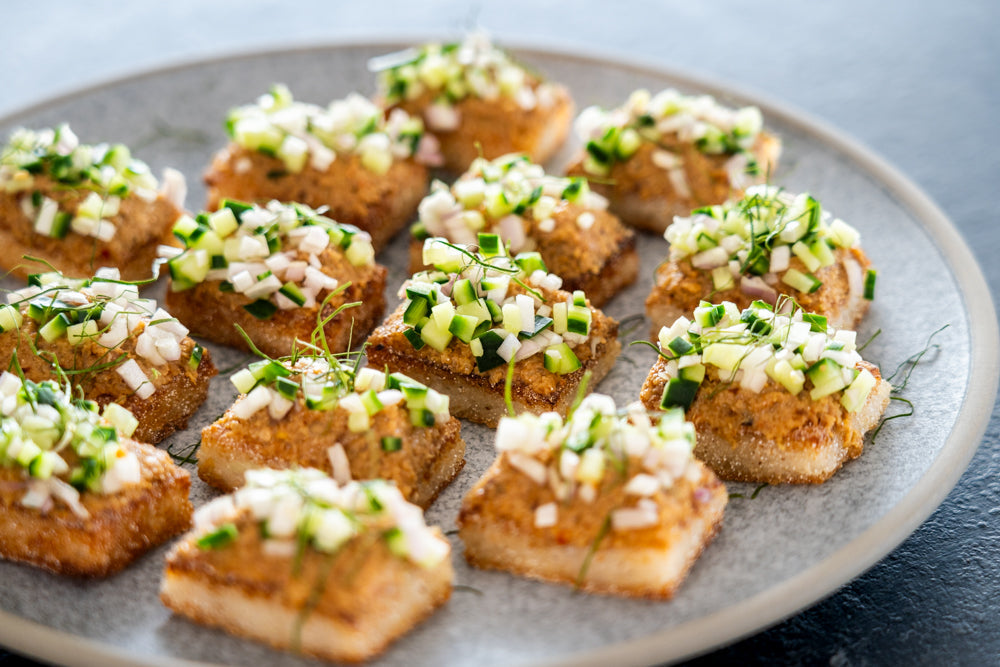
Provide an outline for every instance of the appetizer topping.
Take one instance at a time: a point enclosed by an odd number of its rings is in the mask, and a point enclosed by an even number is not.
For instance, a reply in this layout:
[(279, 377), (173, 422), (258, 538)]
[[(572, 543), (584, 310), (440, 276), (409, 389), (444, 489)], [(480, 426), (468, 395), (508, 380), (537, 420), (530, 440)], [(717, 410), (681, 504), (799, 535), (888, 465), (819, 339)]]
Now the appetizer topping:
[(219, 290), (242, 294), (255, 300), (244, 308), (260, 319), (268, 319), (279, 309), (314, 308), (324, 292), (336, 290), (339, 281), (322, 271), (321, 254), (336, 247), (353, 266), (361, 267), (374, 265), (374, 252), (370, 236), (356, 227), (337, 222), (302, 204), (282, 204), (273, 200), (264, 207), (224, 199), (218, 211), (200, 213), (194, 218), (182, 216), (174, 226), (173, 233), (186, 246), (183, 250), (167, 246), (160, 246), (160, 257), (167, 257), (174, 292), (185, 290), (205, 281), (220, 281)]
[[(35, 321), (39, 337), (50, 343), (65, 338), (71, 346), (78, 346), (90, 341), (109, 350), (106, 364), (90, 369), (75, 369), (80, 372), (114, 367), (139, 398), (147, 400), (155, 391), (155, 385), (134, 359), (128, 359), (126, 353), (114, 354), (130, 338), (135, 337), (135, 353), (153, 366), (160, 366), (181, 359), (183, 353), (181, 345), (189, 330), (165, 311), (157, 307), (156, 301), (139, 297), (137, 284), (120, 280), (118, 268), (100, 268), (92, 279), (70, 279), (57, 272), (29, 275), (29, 286), (8, 294), (8, 305), (0, 305), (0, 331), (5, 333), (19, 330), (25, 316)], [(189, 357), (188, 366), (196, 370), (202, 357), (202, 347), (195, 345)]]
[(615, 162), (628, 160), (645, 140), (658, 147), (652, 157), (654, 163), (668, 172), (675, 188), (681, 195), (688, 188), (681, 158), (663, 144), (666, 135), (676, 135), (680, 141), (693, 144), (702, 152), (708, 154), (733, 154), (734, 158), (727, 166), (732, 184), (739, 185), (745, 174), (757, 174), (758, 166), (750, 151), (762, 129), (762, 117), (758, 108), (750, 106), (734, 110), (720, 105), (710, 96), (687, 96), (673, 89), (666, 89), (652, 96), (648, 90), (641, 89), (632, 93), (624, 106), (609, 111), (593, 106), (586, 108), (576, 120), (576, 131), (585, 143), (587, 154), (582, 165), (589, 174), (605, 176)]
[[(459, 244), (475, 244), (478, 232), (487, 231), (498, 234), (509, 245), (512, 252), (531, 251), (535, 246), (534, 240), (525, 234), (531, 218), (540, 232), (548, 233), (554, 230), (553, 212), (571, 202), (592, 209), (606, 209), (608, 200), (590, 190), (586, 179), (548, 176), (541, 167), (522, 154), (511, 154), (489, 161), (482, 158), (476, 159), (465, 174), (449, 188), (442, 181), (433, 181), (431, 192), (421, 203), (418, 210), (419, 219), (410, 230), (417, 239), (443, 235)], [(582, 212), (576, 221), (581, 230), (589, 229), (595, 220), (592, 213)]]
[(497, 235), (479, 233), (479, 253), (454, 245), (440, 238), (429, 238), (424, 243), (423, 262), (435, 268), (414, 275), (402, 288), (407, 298), (403, 320), (407, 328), (403, 333), (416, 350), (428, 345), (443, 352), (454, 338), (469, 346), (476, 359), (478, 372), (482, 372), (538, 354), (544, 354), (544, 367), (552, 373), (565, 374), (578, 370), (582, 365), (570, 346), (583, 343), (589, 339), (592, 314), (584, 293), (578, 290), (565, 301), (547, 302), (543, 294), (530, 286), (557, 291), (563, 282), (557, 275), (549, 273), (538, 252), (524, 252), (511, 258)]
[(452, 105), (470, 96), (492, 101), (504, 96), (512, 99), (524, 110), (550, 107), (554, 102), (554, 92), (550, 84), (539, 82), (535, 75), (513, 60), (509, 54), (493, 45), (485, 32), (472, 32), (460, 43), (434, 43), (371, 59), (368, 70), (379, 73), (378, 83), (379, 93), (390, 105), (405, 100), (412, 100), (428, 92), (436, 99), (425, 116), (431, 130), (449, 131), (455, 129), (460, 122), (459, 112)]
[[(122, 198), (134, 194), (148, 201), (156, 200), (159, 184), (145, 163), (131, 157), (129, 149), (123, 144), (82, 145), (67, 124), (38, 131), (17, 129), (0, 152), (0, 188), (9, 193), (24, 192), (19, 204), (25, 216), (34, 221), (34, 231), (53, 238), (64, 238), (70, 231), (106, 242), (114, 237), (117, 227), (109, 220), (117, 215)], [(36, 187), (36, 176), (48, 177), (57, 186), (89, 190), (89, 194), (69, 211)], [(186, 190), (183, 175), (169, 168), (165, 173), (162, 194), (181, 209)]]
[(308, 167), (324, 172), (338, 156), (356, 154), (365, 168), (377, 174), (385, 174), (396, 160), (416, 156), (429, 165), (439, 161), (436, 140), (424, 134), (423, 122), (398, 109), (392, 111), (384, 118), (382, 110), (367, 99), (354, 93), (325, 107), (294, 101), (288, 87), (278, 84), (254, 103), (231, 110), (226, 122), (227, 131), (237, 145), (280, 159), (289, 172), (298, 173)]
[[(651, 499), (658, 491), (671, 488), (677, 480), (687, 473), (695, 441), (694, 426), (685, 420), (681, 410), (670, 410), (654, 422), (638, 402), (618, 411), (612, 397), (593, 393), (584, 399), (565, 421), (556, 413), (550, 412), (537, 416), (529, 414), (502, 418), (497, 429), (496, 449), (505, 454), (511, 466), (541, 486), (550, 487), (558, 502), (567, 502), (577, 498), (585, 502), (593, 502), (606, 478), (619, 477), (627, 496), (637, 498), (636, 506), (619, 508), (611, 512), (611, 528), (618, 531), (643, 528), (659, 523), (659, 511)], [(554, 526), (558, 521), (557, 503), (548, 503), (536, 508), (535, 527)]]
[(59, 500), (78, 516), (85, 518), (89, 514), (79, 501), (80, 490), (110, 495), (141, 480), (138, 458), (119, 443), (119, 437), (130, 437), (139, 423), (129, 411), (116, 404), (108, 404), (101, 414), (96, 402), (80, 399), (72, 400), (69, 384), (62, 388), (53, 381), (33, 382), (4, 371), (0, 379), (0, 465), (19, 469), (30, 479), (27, 492), (20, 504), (46, 512), (53, 507), (54, 500)]
[[(338, 408), (348, 411), (348, 427), (351, 432), (361, 432), (370, 429), (371, 418), (387, 406), (399, 404), (409, 409), (411, 423), (415, 426), (433, 426), (437, 420), (449, 419), (449, 398), (400, 373), (387, 374), (371, 368), (358, 369), (346, 365), (335, 355), (313, 354), (300, 354), (277, 360), (267, 359), (255, 362), (232, 376), (231, 381), (244, 398), (234, 405), (232, 414), (241, 419), (247, 419), (265, 407), (273, 419), (280, 420), (286, 416), (296, 400), (301, 400), (309, 410), (331, 410)], [(383, 437), (382, 448), (387, 451), (399, 450), (399, 443)]]
[[(823, 284), (812, 272), (837, 262), (833, 250), (858, 246), (859, 234), (853, 227), (823, 210), (819, 202), (808, 194), (793, 195), (777, 187), (761, 185), (749, 187), (741, 199), (723, 204), (695, 209), (690, 217), (674, 219), (663, 235), (670, 244), (670, 261), (679, 261), (688, 257), (695, 268), (710, 272), (717, 292), (739, 286), (744, 293), (774, 303), (778, 296), (774, 287), (779, 281), (801, 292), (813, 293)], [(862, 286), (861, 267), (849, 259), (848, 274), (852, 293), (863, 292), (865, 298), (873, 299), (875, 272), (869, 271)], [(792, 256), (799, 258), (806, 268), (805, 272), (789, 266)]]
[(856, 332), (848, 330), (835, 331), (827, 327), (827, 317), (806, 312), (791, 302), (786, 302), (791, 308), (779, 308), (779, 313), (768, 303), (755, 301), (741, 313), (731, 301), (715, 305), (703, 301), (694, 312), (694, 322), (682, 316), (670, 327), (663, 327), (659, 333), (659, 351), (666, 360), (667, 381), (661, 401), (661, 408), (689, 407), (707, 373), (724, 383), (737, 383), (742, 388), (759, 393), (770, 378), (795, 396), (807, 389), (813, 401), (840, 392), (840, 404), (849, 412), (855, 412), (863, 405), (877, 380), (867, 369), (857, 367), (862, 359), (856, 348)]
[(319, 470), (307, 468), (280, 471), (268, 469), (249, 470), (246, 474), (246, 484), (233, 495), (217, 498), (195, 512), (194, 521), (198, 547), (206, 550), (224, 548), (236, 539), (239, 533), (235, 520), (240, 512), (250, 512), (264, 538), (264, 552), (273, 555), (285, 554), (292, 556), (308, 545), (322, 553), (336, 553), (354, 537), (375, 533), (383, 538), (394, 555), (424, 567), (432, 568), (450, 555), (450, 544), (425, 524), (422, 510), (406, 501), (396, 487), (382, 480), (351, 482), (341, 485)]

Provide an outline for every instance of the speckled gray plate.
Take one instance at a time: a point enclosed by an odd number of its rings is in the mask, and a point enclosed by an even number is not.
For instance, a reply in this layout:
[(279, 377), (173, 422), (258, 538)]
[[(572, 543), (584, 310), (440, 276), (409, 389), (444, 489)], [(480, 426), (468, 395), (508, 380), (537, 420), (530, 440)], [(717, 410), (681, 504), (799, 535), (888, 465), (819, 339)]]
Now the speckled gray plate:
[[(782, 105), (717, 84), (642, 65), (521, 49), (522, 58), (571, 88), (579, 108), (590, 104), (615, 105), (636, 87), (673, 87), (711, 93), (730, 103), (757, 103), (784, 143), (783, 161), (775, 180), (794, 191), (809, 190), (831, 211), (856, 226), (879, 273), (876, 301), (860, 332), (861, 341), (882, 330), (864, 353), (888, 372), (925, 345), (929, 335), (944, 324), (950, 325), (934, 338), (941, 348), (923, 359), (902, 394), (916, 406), (913, 417), (889, 422), (865, 453), (821, 487), (767, 487), (751, 500), (752, 485), (734, 484), (723, 527), (673, 601), (653, 602), (577, 594), (569, 589), (466, 567), (460, 542), (453, 536), (457, 589), (445, 607), (390, 649), (377, 663), (391, 664), (640, 663), (674, 660), (710, 649), (767, 626), (826, 596), (884, 556), (933, 511), (957, 480), (980, 441), (995, 396), (998, 366), (996, 321), (985, 282), (957, 231), (913, 184), (858, 144)], [(162, 70), (64, 96), (0, 121), (3, 138), (17, 125), (37, 127), (69, 121), (84, 142), (123, 141), (158, 172), (168, 165), (184, 171), (190, 183), (189, 207), (198, 208), (205, 198), (199, 178), (213, 151), (226, 143), (222, 122), (228, 107), (252, 101), (273, 82), (287, 82), (298, 99), (321, 104), (355, 90), (372, 93), (373, 82), (364, 65), (370, 57), (401, 47), (397, 44), (353, 44), (234, 57)], [(312, 663), (175, 618), (157, 600), (164, 550), (161, 546), (116, 577), (95, 583), (66, 580), (19, 565), (0, 563), (0, 644), (47, 660), (75, 664), (175, 664), (179, 662), (291, 665)], [(461, 497), (493, 459), (491, 431), (464, 423), (468, 465), (427, 514), (430, 520), (451, 531)], [(644, 346), (627, 349), (600, 388), (623, 403), (634, 399), (654, 356)], [(653, 270), (667, 250), (662, 238), (641, 238), (642, 273), (638, 283), (606, 308), (618, 319), (641, 313)], [(214, 379), (210, 399), (192, 420), (189, 428), (161, 445), (183, 450), (232, 402), (234, 391), (223, 376)], [(404, 276), (406, 238), (399, 238), (378, 259), (390, 266), (390, 301)], [(219, 369), (230, 369), (245, 359), (241, 354), (211, 346)], [(192, 495), (198, 504), (214, 494), (195, 478)], [(632, 340), (649, 330), (644, 320), (625, 338)], [(559, 168), (575, 147), (569, 145), (551, 166)]]

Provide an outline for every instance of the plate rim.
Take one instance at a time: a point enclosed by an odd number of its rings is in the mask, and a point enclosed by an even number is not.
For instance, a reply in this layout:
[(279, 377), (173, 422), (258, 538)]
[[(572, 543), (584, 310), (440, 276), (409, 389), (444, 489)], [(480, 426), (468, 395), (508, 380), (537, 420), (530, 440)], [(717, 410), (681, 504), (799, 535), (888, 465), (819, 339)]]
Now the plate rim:
[[(862, 574), (895, 549), (933, 513), (955, 487), (981, 444), (995, 406), (1000, 375), (1000, 331), (989, 285), (967, 243), (957, 227), (923, 189), (874, 150), (819, 117), (769, 95), (690, 68), (678, 69), (658, 61), (604, 48), (586, 47), (560, 39), (526, 40), (501, 36), (496, 40), (520, 55), (569, 59), (584, 63), (603, 63), (657, 77), (665, 77), (684, 87), (758, 105), (768, 118), (775, 118), (842, 154), (878, 182), (935, 242), (961, 295), (969, 329), (970, 351), (968, 380), (955, 424), (929, 468), (886, 514), (838, 550), (784, 582), (711, 614), (641, 637), (548, 660), (544, 664), (605, 665), (612, 659), (621, 664), (645, 664), (651, 660), (672, 662), (710, 652), (768, 628), (817, 603)], [(454, 38), (454, 33), (400, 32), (345, 37), (295, 46), (228, 50), (217, 55), (184, 57), (72, 87), (0, 115), (0, 124), (8, 125), (84, 94), (92, 94), (140, 80), (206, 66), (270, 56), (284, 56), (363, 48), (399, 49), (417, 43)], [(99, 659), (110, 665), (213, 665), (183, 658), (137, 654), (121, 647), (67, 632), (0, 610), (0, 642), (10, 649), (47, 660)]]

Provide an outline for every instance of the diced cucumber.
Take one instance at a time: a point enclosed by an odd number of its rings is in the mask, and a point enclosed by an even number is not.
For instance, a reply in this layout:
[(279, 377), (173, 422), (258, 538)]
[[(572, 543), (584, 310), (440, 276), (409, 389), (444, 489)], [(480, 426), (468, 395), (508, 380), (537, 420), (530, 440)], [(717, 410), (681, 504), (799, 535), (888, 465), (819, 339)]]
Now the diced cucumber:
[(615, 150), (616, 157), (621, 160), (625, 160), (632, 156), (638, 149), (641, 144), (642, 139), (638, 132), (631, 128), (625, 128), (619, 136)]
[(553, 321), (551, 318), (535, 314), (534, 319), (534, 323), (531, 331), (522, 331), (519, 336), (522, 339), (528, 339), (533, 338), (552, 325)]
[(210, 269), (209, 254), (204, 250), (200, 249), (186, 252), (173, 258), (168, 261), (168, 266), (173, 283), (172, 288), (176, 291), (187, 289), (205, 280)]
[(82, 344), (88, 339), (96, 337), (99, 331), (99, 326), (97, 322), (93, 320), (86, 320), (86, 321), (71, 325), (66, 330), (67, 339), (70, 344), (75, 346)]
[(257, 319), (262, 320), (269, 320), (278, 310), (277, 306), (267, 299), (259, 299), (251, 303), (243, 306), (245, 310)]
[(841, 405), (850, 413), (855, 412), (861, 408), (865, 403), (872, 389), (876, 386), (877, 382), (876, 378), (866, 369), (862, 369), (851, 383), (845, 390), (841, 398)]
[(811, 254), (819, 260), (821, 267), (830, 266), (835, 262), (835, 257), (833, 252), (827, 242), (821, 239), (816, 239), (809, 247)]
[(802, 273), (796, 269), (789, 269), (781, 276), (781, 281), (799, 291), (807, 293), (813, 293), (822, 285), (821, 281), (811, 274)]
[(477, 327), (481, 321), (477, 317), (470, 315), (455, 314), (448, 327), (448, 331), (453, 334), (465, 343), (469, 343), (475, 336)]
[(488, 310), (493, 323), (498, 323), (502, 321), (503, 317), (501, 305), (492, 300), (483, 300)]
[(208, 223), (218, 237), (224, 238), (236, 232), (239, 227), (239, 222), (236, 216), (236, 211), (227, 205), (208, 215)]
[(483, 353), (476, 358), (478, 372), (484, 372), (508, 363), (496, 352), (503, 343), (505, 338), (495, 331), (491, 330), (486, 332), (476, 339), (481, 343)]
[(480, 252), (484, 257), (488, 258), (504, 254), (502, 245), (498, 234), (479, 233), (478, 238), (478, 243)]
[(472, 316), (476, 318), (478, 322), (483, 322), (490, 323), (492, 320), (492, 315), (488, 306), (488, 302), (483, 299), (477, 299), (461, 305), (456, 308), (456, 314), (461, 315)]
[(284, 284), (278, 291), (298, 306), (303, 306), (306, 302), (306, 297), (299, 286), (295, 283), (290, 281)]
[(427, 299), (417, 296), (408, 303), (403, 315), (403, 322), (408, 325), (415, 326), (419, 325), (429, 314), (430, 310), (430, 306)]
[(239, 531), (235, 524), (231, 522), (223, 523), (219, 528), (203, 535), (196, 540), (196, 545), (199, 549), (206, 550), (212, 550), (224, 548), (230, 544), (238, 538)]
[(534, 271), (539, 270), (547, 273), (547, 267), (541, 256), (538, 252), (521, 252), (515, 258), (515, 262), (522, 270), (526, 275), (530, 276)]
[(805, 377), (804, 373), (800, 370), (795, 369), (789, 361), (785, 360), (781, 360), (767, 366), (766, 372), (769, 377), (780, 384), (793, 395), (797, 395), (802, 389), (804, 385)]
[(478, 296), (470, 279), (460, 279), (454, 283), (452, 291), (452, 297), (457, 305), (461, 305), (476, 301)]
[(200, 365), (204, 353), (204, 349), (200, 344), (195, 344), (192, 349), (191, 354), (189, 358), (188, 365), (191, 370), (196, 370)]
[(509, 303), (502, 306), (503, 322), (503, 329), (508, 332), (516, 335), (522, 330), (522, 320), (520, 308), (514, 303)]
[(806, 267), (808, 271), (812, 272), (821, 267), (821, 261), (811, 251), (809, 247), (803, 241), (798, 241), (791, 246), (792, 253), (801, 260)]
[(589, 335), (592, 321), (592, 312), (585, 306), (575, 304), (568, 307), (566, 327), (568, 332), (583, 335)]
[(713, 327), (721, 321), (725, 314), (725, 310), (722, 304), (714, 305), (703, 301), (694, 311), (694, 317), (696, 322), (703, 328)]
[(864, 282), (864, 291), (863, 295), (866, 300), (873, 300), (874, 296), (877, 273), (874, 269), (868, 269), (866, 272)]
[(420, 332), (420, 336), (424, 343), (430, 346), (434, 349), (442, 352), (446, 349), (452, 338), (452, 334), (448, 330), (451, 318), (449, 317), (447, 323), (443, 326), (439, 324), (437, 319), (433, 318), (428, 321), (423, 327)]
[(483, 355), (483, 347), (481, 341), (477, 338), (473, 338), (469, 343), (470, 350), (475, 357), (479, 357)]
[(858, 232), (852, 227), (839, 219), (835, 219), (830, 225), (828, 229), (828, 236), (838, 247), (847, 248), (851, 247), (857, 243), (859, 236)]
[(699, 251), (707, 250), (717, 246), (718, 242), (711, 236), (704, 232), (698, 234), (696, 241), (696, 245)]
[(566, 333), (568, 326), (568, 304), (565, 302), (559, 302), (554, 304), (552, 308), (553, 326), (554, 332), (560, 335)]
[(403, 394), (408, 408), (413, 409), (420, 409), (425, 408), (428, 394), (428, 388), (412, 381), (408, 381), (399, 387)]
[(187, 215), (181, 215), (176, 221), (172, 229), (172, 234), (185, 244), (187, 248), (190, 237), (199, 229), (198, 223), (191, 217)]
[(431, 308), (431, 320), (441, 329), (446, 331), (455, 315), (455, 307), (449, 300), (436, 305)]
[(421, 332), (413, 328), (408, 328), (403, 331), (404, 336), (410, 343), (414, 349), (418, 350), (424, 347), (425, 343), (421, 336)]
[(288, 400), (294, 400), (296, 397), (300, 388), (299, 383), (287, 377), (277, 377), (274, 382), (274, 388), (277, 393)]
[(814, 387), (810, 392), (810, 397), (815, 400), (839, 391), (846, 386), (841, 370), (843, 366), (828, 358), (822, 358), (805, 371), (805, 375), (809, 378)]
[(679, 336), (677, 336), (670, 341), (667, 346), (669, 350), (673, 352), (675, 356), (682, 356), (690, 352), (694, 347), (690, 342)]
[(711, 274), (714, 290), (721, 291), (732, 289), (735, 285), (735, 281), (730, 269), (726, 266), (720, 266), (712, 269)]
[(674, 407), (679, 407), (687, 410), (693, 401), (700, 387), (700, 383), (690, 380), (677, 377), (669, 380), (666, 385), (661, 399), (660, 406), (663, 409), (668, 409)]
[(0, 331), (7, 332), (19, 329), (23, 321), (23, 317), (20, 311), (17, 307), (10, 305), (4, 304), (0, 306)]
[(544, 367), (551, 372), (559, 374), (567, 374), (575, 371), (582, 367), (578, 358), (568, 344), (564, 343), (559, 343), (545, 349), (543, 360)]
[(738, 368), (740, 363), (750, 350), (750, 346), (731, 343), (720, 343), (708, 344), (704, 349), (702, 355), (703, 364), (710, 364), (727, 371), (733, 372)]
[(345, 256), (352, 265), (357, 266), (365, 266), (373, 262), (374, 256), (374, 251), (373, 247), (370, 243), (356, 240), (345, 249)]
[(70, 320), (65, 313), (59, 313), (39, 329), (39, 334), (48, 342), (52, 342), (61, 337), (66, 335), (68, 328), (71, 324)]
[(239, 393), (246, 394), (250, 392), (256, 385), (258, 380), (249, 369), (242, 369), (231, 376), (230, 380)]
[(427, 301), (430, 306), (436, 305), (438, 292), (434, 288), (433, 283), (415, 282), (409, 284), (406, 288), (405, 293), (408, 299), (412, 300), (423, 299)]
[(384, 452), (392, 452), (399, 451), (402, 447), (402, 438), (393, 436), (386, 436), (381, 438), (381, 447)]
[(700, 384), (704, 379), (707, 370), (703, 364), (695, 364), (693, 365), (678, 369), (678, 376), (682, 379), (696, 382)]
[(374, 415), (381, 411), (384, 407), (377, 394), (373, 389), (369, 389), (360, 395), (362, 404), (369, 416)]
[(411, 424), (416, 427), (431, 427), (435, 425), (435, 419), (433, 413), (425, 409), (410, 409), (410, 416)]
[(125, 437), (131, 437), (139, 423), (138, 419), (127, 409), (115, 403), (109, 403), (104, 407), (102, 416), (116, 428), (119, 433)]

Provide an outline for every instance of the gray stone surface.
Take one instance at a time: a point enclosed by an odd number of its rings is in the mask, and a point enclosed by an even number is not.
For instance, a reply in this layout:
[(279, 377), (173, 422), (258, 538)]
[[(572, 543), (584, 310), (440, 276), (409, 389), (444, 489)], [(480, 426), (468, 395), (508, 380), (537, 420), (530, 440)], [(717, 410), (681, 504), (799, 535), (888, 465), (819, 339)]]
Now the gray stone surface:
[[(5, 32), (5, 48), (0, 52), (1, 114), (67, 89), (151, 66), (225, 53), (409, 32), (451, 33), (476, 20), (503, 40), (596, 48), (708, 75), (786, 101), (846, 131), (887, 158), (931, 195), (961, 230), (982, 265), (996, 303), (1000, 290), (999, 237), (993, 212), (1000, 157), (989, 141), (1000, 110), (1000, 51), (994, 33), (1000, 25), (1000, 11), (994, 3), (794, 3), (618, 3), (613, 11), (599, 3), (491, 3), (472, 10), (458, 2), (334, 4), (307, 2), (282, 10), (282, 3), (218, 2), (204, 9), (192, 0), (179, 0), (163, 6), (100, 2), (75, 5), (47, 1), (2, 8), (6, 25), (24, 28)], [(996, 621), (1000, 578), (996, 571), (1000, 415), (995, 407), (984, 443), (966, 474), (938, 511), (885, 560), (831, 598), (771, 630), (709, 656), (706, 660), (848, 664), (937, 663), (990, 664), (1000, 655), (1000, 622)], [(907, 265), (889, 291), (929, 303), (946, 276), (926, 273), (931, 265)], [(880, 227), (867, 228), (852, 216), (856, 189), (873, 190), (863, 179), (823, 195), (834, 211), (862, 227), (869, 241)], [(511, 597), (531, 613), (551, 611), (551, 599), (539, 599), (538, 586), (505, 578)], [(831, 184), (808, 154), (788, 165), (788, 177), (808, 188)], [(219, 118), (224, 109), (199, 107), (195, 98), (181, 113), (183, 119)], [(929, 308), (917, 308), (924, 319), (907, 332), (916, 339), (939, 315)], [(720, 542), (741, 539), (732, 526), (741, 510), (734, 501)], [(594, 100), (626, 84), (594, 78)], [(449, 615), (469, 613), (477, 603), (457, 596)], [(928, 407), (919, 417), (933, 425), (950, 406)], [(188, 629), (168, 621), (163, 635), (182, 642)], [(121, 613), (153, 614), (141, 599)], [(318, 96), (324, 90), (321, 72), (307, 83)], [(264, 652), (240, 655), (247, 662), (265, 660), (273, 654)], [(881, 466), (876, 455), (889, 453), (873, 447), (864, 462)], [(594, 643), (619, 638), (593, 630)], [(100, 585), (80, 585), (89, 595), (99, 595)], [(193, 178), (201, 164), (180, 165)], [(253, 82), (221, 82), (239, 90)], [(269, 82), (265, 66), (256, 75)], [(917, 235), (910, 243), (929, 244)], [(883, 265), (893, 257), (875, 257)]]

